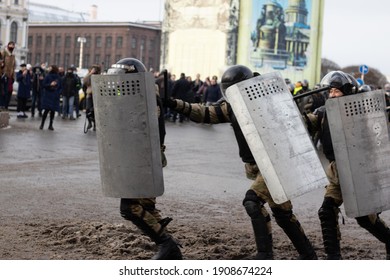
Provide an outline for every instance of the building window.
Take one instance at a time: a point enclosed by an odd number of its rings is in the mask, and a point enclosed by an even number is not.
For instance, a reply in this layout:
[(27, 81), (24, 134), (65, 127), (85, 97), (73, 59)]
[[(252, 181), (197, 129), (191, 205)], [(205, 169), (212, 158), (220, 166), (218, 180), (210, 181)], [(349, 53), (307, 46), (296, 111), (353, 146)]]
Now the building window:
[(137, 38), (136, 37), (132, 37), (132, 41), (131, 45), (132, 49), (136, 49), (137, 45)]
[(45, 61), (49, 64), (51, 64), (51, 54), (50, 53), (46, 53), (45, 56)]
[(66, 36), (65, 39), (65, 48), (70, 48), (71, 44), (71, 37), (70, 36)]
[(32, 48), (33, 44), (33, 36), (28, 36), (28, 48)]
[(85, 66), (91, 65), (90, 64), (90, 55), (89, 54), (85, 54), (84, 56), (84, 60), (83, 63), (84, 67), (83, 68), (85, 68)]
[(155, 50), (155, 40), (153, 39), (152, 38), (149, 42), (149, 51), (151, 51), (151, 52)]
[[(78, 65), (80, 61), (80, 54), (75, 54), (74, 60)], [(81, 68), (83, 68), (83, 65), (81, 65)]]
[(110, 36), (106, 37), (106, 48), (108, 48), (108, 49), (112, 48), (112, 38), (113, 37)]
[(120, 60), (121, 58), (122, 60), (122, 56), (121, 55), (117, 55), (116, 54), (115, 59), (116, 62)]
[(10, 41), (18, 42), (17, 41), (17, 32), (18, 26), (16, 22), (12, 22), (10, 32)]
[(102, 40), (101, 36), (97, 36), (99, 37), (96, 37), (95, 42), (95, 47), (97, 48), (101, 48), (102, 46)]
[(38, 47), (42, 47), (42, 36), (40, 35), (37, 36), (36, 45)]
[(100, 54), (96, 54), (98, 55), (95, 55), (94, 63), (100, 65), (101, 61)]
[(16, 5), (19, 5), (19, 0), (14, 0), (14, 4)]
[(52, 46), (52, 37), (51, 36), (47, 36), (46, 38), (45, 45), (48, 49), (49, 48)]
[(68, 53), (66, 53), (64, 57), (64, 65), (69, 65), (70, 63), (70, 54)]
[[(32, 59), (32, 54), (30, 51), (27, 55), (27, 61), (30, 61), (31, 63)], [(1, 1), (0, 0), (0, 2), (1, 2)]]
[(104, 66), (105, 65), (109, 67), (112, 65), (111, 58), (111, 54), (110, 56), (109, 54), (105, 56)]
[(88, 48), (92, 47), (91, 46), (91, 36), (87, 36), (86, 38), (85, 36), (86, 40), (85, 47)]
[(43, 63), (41, 60), (41, 54), (39, 53), (37, 53), (35, 59), (36, 63), (41, 63), (39, 64)]
[(61, 64), (60, 57), (61, 57), (60, 53), (56, 53), (55, 55), (54, 64), (56, 65), (60, 65)]
[(61, 36), (57, 36), (59, 35), (55, 36), (55, 46), (56, 48), (61, 47)]
[(121, 36), (119, 37), (117, 37), (116, 46), (117, 49), (121, 49), (123, 46), (123, 37)]

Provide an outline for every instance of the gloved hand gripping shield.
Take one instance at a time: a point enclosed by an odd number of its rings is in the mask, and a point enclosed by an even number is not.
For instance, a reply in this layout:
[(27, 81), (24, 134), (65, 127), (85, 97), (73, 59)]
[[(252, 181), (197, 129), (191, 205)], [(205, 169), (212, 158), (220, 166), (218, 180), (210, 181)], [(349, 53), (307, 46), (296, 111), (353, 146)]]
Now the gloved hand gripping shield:
[(283, 78), (279, 72), (257, 76), (235, 84), (227, 88), (225, 94), (233, 109), (234, 113), (259, 168), (265, 180), (272, 197), (276, 203), (282, 203), (328, 184), (324, 169), (305, 127), (304, 122), (299, 111)]
[(141, 73), (102, 75), (93, 75), (92, 80), (95, 115), (97, 127), (97, 136), (99, 155), (101, 180), (104, 195), (119, 198), (137, 198), (154, 197), (162, 195), (164, 190), (161, 156), (154, 77), (149, 71)]
[(388, 122), (387, 122), (385, 102), (385, 94), (383, 90), (378, 90), (363, 93), (328, 99), (326, 103), (326, 112), (329, 124), (343, 198), (346, 215), (350, 217), (358, 217), (380, 212), (390, 209), (390, 148)]

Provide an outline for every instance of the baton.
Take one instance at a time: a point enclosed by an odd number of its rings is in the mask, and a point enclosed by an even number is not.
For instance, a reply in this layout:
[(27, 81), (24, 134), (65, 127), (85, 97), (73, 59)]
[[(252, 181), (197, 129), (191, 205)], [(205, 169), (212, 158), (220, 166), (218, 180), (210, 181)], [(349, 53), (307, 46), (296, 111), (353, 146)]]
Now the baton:
[(313, 94), (316, 93), (330, 89), (330, 88), (328, 85), (327, 87), (323, 87), (318, 89), (312, 90), (302, 94), (297, 95), (293, 97), (294, 100), (302, 98)]

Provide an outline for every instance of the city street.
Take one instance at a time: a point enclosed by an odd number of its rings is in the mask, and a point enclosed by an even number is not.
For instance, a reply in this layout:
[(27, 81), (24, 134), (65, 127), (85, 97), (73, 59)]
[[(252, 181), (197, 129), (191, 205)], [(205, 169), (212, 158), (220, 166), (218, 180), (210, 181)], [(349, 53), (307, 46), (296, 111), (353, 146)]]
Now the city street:
[[(60, 116), (55, 116), (54, 131), (47, 130), (48, 119), (44, 130), (39, 130), (40, 118), (16, 119), (16, 112), (11, 112), (10, 126), (0, 130), (0, 259), (149, 259), (157, 248), (146, 236), (142, 236), (136, 227), (119, 215), (119, 199), (104, 197), (101, 190), (96, 135), (93, 131), (83, 134), (85, 115), (74, 121), (62, 120)], [(164, 170), (165, 194), (157, 199), (157, 206), (164, 215), (174, 219), (167, 228), (183, 245), (182, 251), (185, 259), (252, 259), (256, 251), (250, 220), (242, 205), (242, 200), (251, 183), (245, 176), (244, 167), (238, 155), (238, 149), (230, 124), (210, 125), (195, 124), (190, 122), (178, 123), (167, 122), (166, 151), (168, 165)], [(357, 225), (355, 219), (347, 218), (343, 212), (344, 225), (340, 217), (342, 252), (344, 259), (385, 259), (385, 247)], [(318, 189), (293, 200), (294, 211), (314, 246), (320, 259), (325, 258), (318, 216), (317, 212), (322, 202), (324, 189)], [(297, 254), (287, 237), (272, 219), (275, 259), (297, 259)], [(388, 211), (381, 216), (390, 224), (390, 215)]]

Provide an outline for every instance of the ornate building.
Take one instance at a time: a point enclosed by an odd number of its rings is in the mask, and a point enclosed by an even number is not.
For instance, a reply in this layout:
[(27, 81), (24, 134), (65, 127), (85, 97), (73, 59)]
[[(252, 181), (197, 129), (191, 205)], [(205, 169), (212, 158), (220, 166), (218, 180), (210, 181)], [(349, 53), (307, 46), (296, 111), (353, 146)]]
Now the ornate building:
[(15, 50), (15, 54), (17, 63), (25, 62), (27, 55), (27, 32), (28, 28), (27, 24), (28, 18), (28, 0), (4, 0), (0, 2), (0, 42), (1, 48), (5, 47), (9, 41), (14, 41), (16, 46)]

